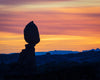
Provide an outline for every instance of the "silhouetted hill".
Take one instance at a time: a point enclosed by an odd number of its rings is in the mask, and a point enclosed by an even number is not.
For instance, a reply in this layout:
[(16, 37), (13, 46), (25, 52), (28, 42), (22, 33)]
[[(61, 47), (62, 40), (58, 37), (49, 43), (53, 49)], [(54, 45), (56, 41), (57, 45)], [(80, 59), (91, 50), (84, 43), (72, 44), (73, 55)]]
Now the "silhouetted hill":
[[(64, 54), (63, 55), (59, 53), (58, 55), (57, 53), (52, 55), (51, 52), (51, 51), (44, 54), (46, 55), (36, 56), (37, 72), (36, 72), (32, 75), (24, 75), (20, 73), (20, 74), (16, 72), (13, 72), (16, 74), (11, 73), (11, 71), (16, 65), (17, 59), (18, 61), (19, 54), (17, 53), (8, 55), (2, 54), (0, 56), (0, 60), (5, 60), (4, 62), (1, 61), (0, 68), (0, 74), (3, 74), (1, 75), (0, 75), (2, 79), (2, 75), (6, 80), (11, 79), (13, 80), (14, 78), (30, 80), (34, 79), (35, 80), (52, 80), (50, 79), (55, 80), (75, 80), (73, 79), (80, 80), (100, 80), (100, 49), (91, 49), (93, 50), (89, 50), (76, 53)], [(6, 61), (10, 62), (9, 63), (8, 65)], [(11, 63), (9, 60), (13, 60)], [(61, 53), (64, 52), (63, 50)], [(7, 57), (8, 59), (6, 59)], [(8, 57), (9, 55), (9, 58)], [(1, 58), (2, 56), (2, 59)]]

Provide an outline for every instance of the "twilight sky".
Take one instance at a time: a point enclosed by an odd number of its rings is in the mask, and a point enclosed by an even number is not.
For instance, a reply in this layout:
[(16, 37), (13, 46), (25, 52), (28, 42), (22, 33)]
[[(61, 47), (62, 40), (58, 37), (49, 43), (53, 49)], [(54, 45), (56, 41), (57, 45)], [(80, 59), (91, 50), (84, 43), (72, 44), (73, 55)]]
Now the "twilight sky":
[(4, 53), (19, 52), (23, 49), (24, 49), (24, 45), (26, 44), (23, 38), (23, 30), (26, 24), (33, 20), (38, 27), (39, 29), (41, 40), (41, 41), (36, 47), (36, 51), (41, 51), (60, 50), (75, 50), (79, 51), (84, 50), (95, 48), (100, 48), (100, 0), (0, 0), (0, 53)]

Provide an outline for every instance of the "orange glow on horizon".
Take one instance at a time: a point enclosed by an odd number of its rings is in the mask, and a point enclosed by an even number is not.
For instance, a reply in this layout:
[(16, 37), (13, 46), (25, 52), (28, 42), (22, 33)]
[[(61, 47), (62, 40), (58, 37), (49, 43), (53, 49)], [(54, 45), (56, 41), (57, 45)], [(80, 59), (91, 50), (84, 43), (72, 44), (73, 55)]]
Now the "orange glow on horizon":
[(56, 11), (67, 13), (84, 13), (82, 14), (87, 13), (100, 13), (100, 7), (70, 7), (66, 8), (52, 8)]
[[(81, 51), (83, 50), (95, 48), (95, 46), (98, 47), (100, 46), (100, 38), (92, 37), (83, 37), (79, 36), (63, 35), (40, 35), (40, 39), (41, 39), (39, 44), (36, 45), (36, 52), (46, 51), (57, 50), (72, 50)], [(23, 36), (24, 37), (22, 34), (16, 34), (10, 33), (0, 32), (0, 37), (1, 35), (0, 40), (0, 45), (3, 45), (1, 46), (0, 47), (0, 53), (10, 53), (17, 52), (21, 52), (21, 50), (25, 48), (25, 44), (27, 44), (24, 40)], [(2, 35), (4, 36), (1, 36)]]

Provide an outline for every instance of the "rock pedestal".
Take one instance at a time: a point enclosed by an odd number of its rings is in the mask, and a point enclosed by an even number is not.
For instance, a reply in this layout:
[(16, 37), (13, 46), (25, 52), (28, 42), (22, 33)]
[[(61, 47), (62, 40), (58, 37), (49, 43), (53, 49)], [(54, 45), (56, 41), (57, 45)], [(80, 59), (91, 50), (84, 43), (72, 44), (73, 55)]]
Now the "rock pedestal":
[(34, 72), (36, 72), (36, 65), (35, 54), (35, 50), (34, 45), (29, 44), (25, 45), (26, 48), (22, 50), (22, 53), (21, 51), (19, 58), (18, 63), (20, 67), (20, 71), (30, 74)]

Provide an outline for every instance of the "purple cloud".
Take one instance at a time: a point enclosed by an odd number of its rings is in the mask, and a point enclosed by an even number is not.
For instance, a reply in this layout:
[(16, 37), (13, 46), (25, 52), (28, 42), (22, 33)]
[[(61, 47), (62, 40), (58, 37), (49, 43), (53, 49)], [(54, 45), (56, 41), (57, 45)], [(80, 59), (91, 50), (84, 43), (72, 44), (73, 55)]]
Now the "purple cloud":
[[(97, 34), (95, 33), (100, 33), (100, 24), (98, 23), (94, 23), (99, 20), (100, 20), (100, 19), (98, 19), (97, 15), (99, 16), (99, 14), (80, 14), (78, 12), (77, 14), (71, 13), (65, 13), (49, 12), (25, 12), (24, 14), (20, 12), (21, 13), (10, 13), (0, 14), (0, 31), (7, 32), (17, 33), (21, 33), (22, 35), (23, 31), (23, 30), (25, 26), (31, 19), (34, 20), (39, 29), (41, 35), (42, 34), (59, 34), (74, 35), (87, 35), (87, 32), (91, 33), (93, 34), (88, 34), (88, 35)], [(84, 16), (89, 19), (85, 21)], [(94, 21), (94, 17), (97, 17), (97, 21), (95, 18), (96, 21)], [(89, 15), (90, 15), (91, 18), (88, 18), (88, 16)], [(70, 19), (70, 17), (72, 18)], [(68, 17), (69, 19), (67, 19)], [(72, 17), (71, 16), (72, 16), (74, 17)]]
[(0, 0), (0, 4), (5, 5), (13, 5), (18, 4), (31, 3), (38, 2), (42, 2), (45, 1), (43, 2), (48, 1), (73, 1), (71, 0)]
[(87, 14), (88, 18), (89, 16), (92, 17), (90, 16), (95, 17), (100, 17), (100, 13), (96, 13), (98, 14)]

